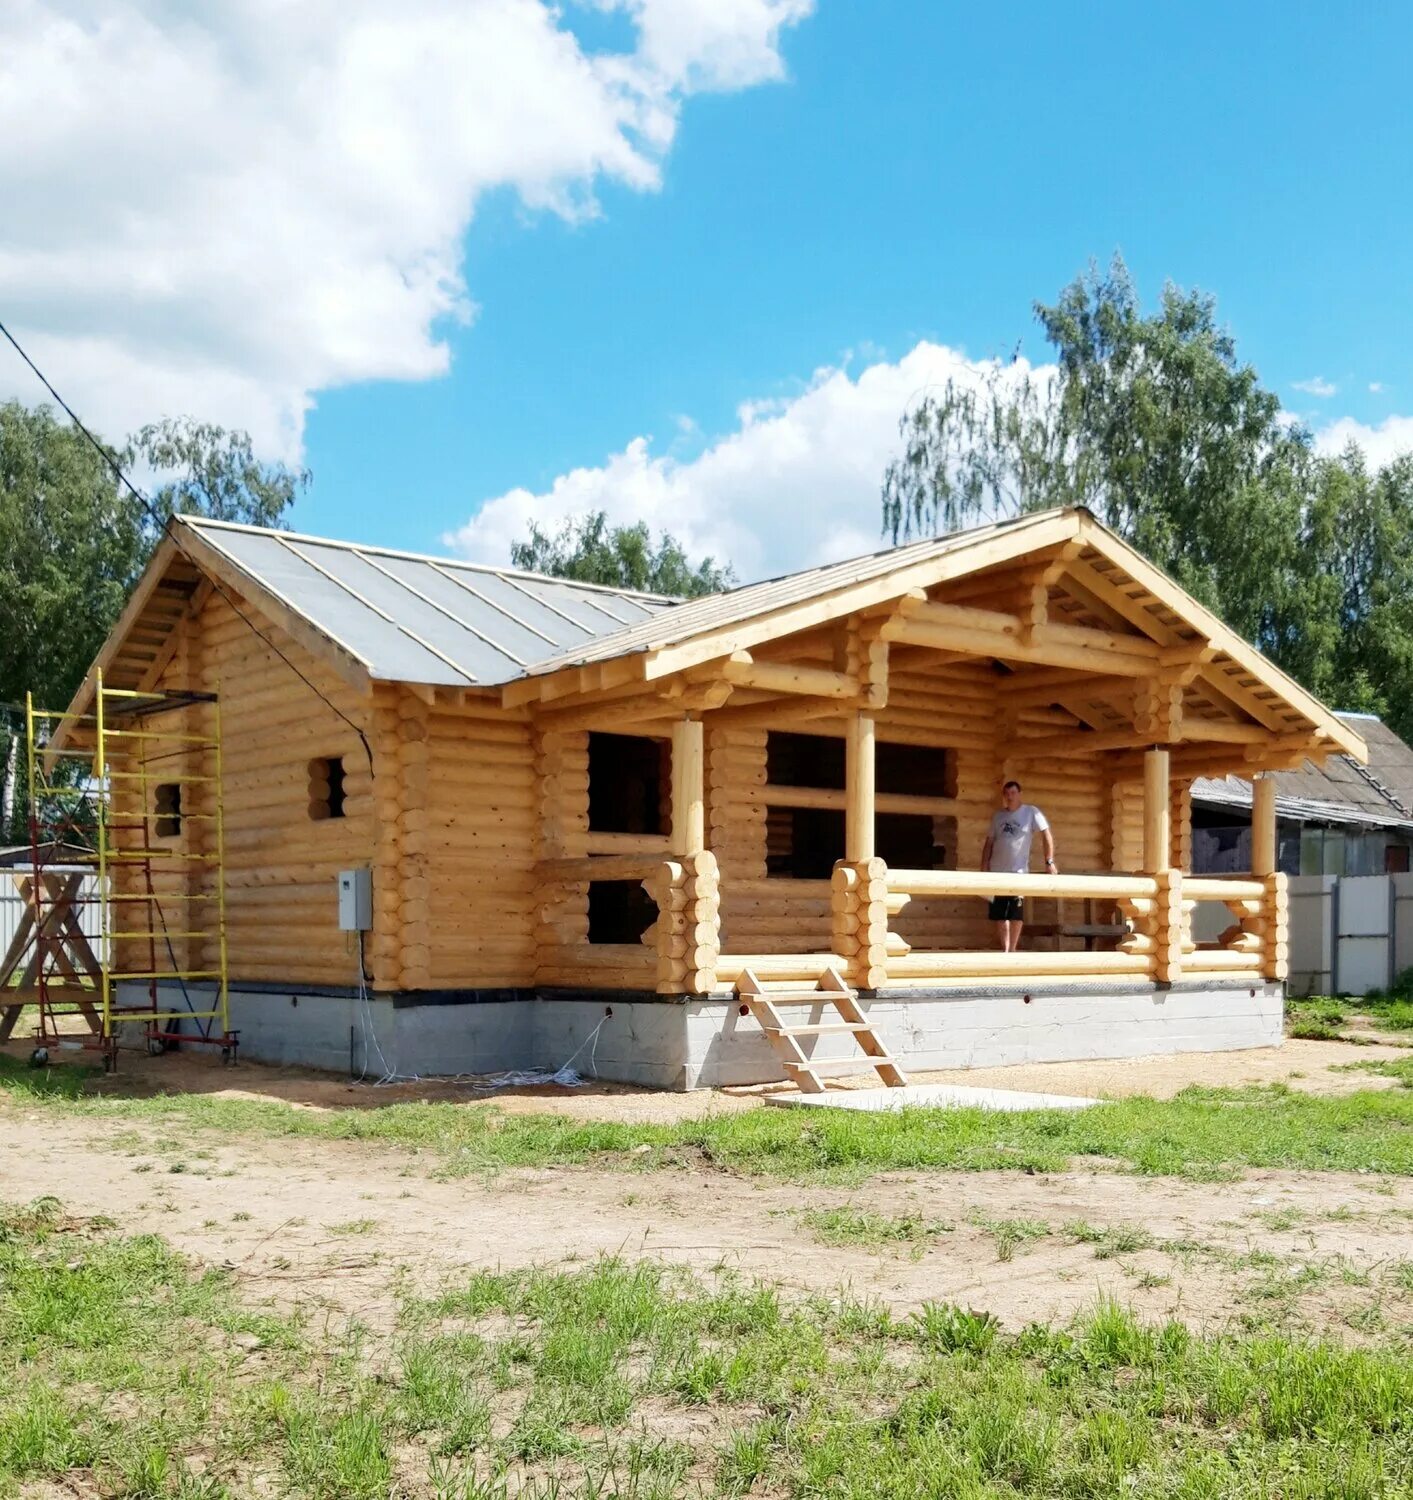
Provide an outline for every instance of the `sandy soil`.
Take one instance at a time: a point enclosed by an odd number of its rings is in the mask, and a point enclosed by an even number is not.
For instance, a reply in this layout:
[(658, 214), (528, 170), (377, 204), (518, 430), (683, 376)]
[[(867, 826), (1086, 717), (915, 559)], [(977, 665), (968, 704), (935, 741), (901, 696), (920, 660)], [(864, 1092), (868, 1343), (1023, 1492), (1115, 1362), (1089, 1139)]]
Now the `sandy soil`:
[[(158, 1138), (0, 1100), (0, 1200), (16, 1202), (51, 1193), (76, 1215), (108, 1215), (127, 1231), (155, 1231), (200, 1264), (228, 1267), (256, 1302), (321, 1304), (386, 1328), (400, 1287), (432, 1288), (469, 1269), (576, 1264), (603, 1254), (662, 1258), (703, 1272), (730, 1266), (801, 1292), (853, 1291), (906, 1311), (931, 1298), (990, 1309), (1010, 1325), (1063, 1318), (1109, 1293), (1150, 1317), (1179, 1316), (1202, 1327), (1267, 1318), (1359, 1339), (1365, 1327), (1413, 1327), (1413, 1302), (1401, 1264), (1413, 1259), (1413, 1184), (1337, 1174), (1255, 1172), (1238, 1183), (1203, 1185), (1092, 1171), (1030, 1176), (1004, 1173), (889, 1174), (852, 1190), (806, 1187), (687, 1168), (646, 1172), (572, 1168), (507, 1172), (491, 1179), (429, 1180), (427, 1158), (364, 1143), (221, 1137)], [(838, 1207), (921, 1219), (933, 1227), (913, 1244), (826, 1246), (805, 1215)], [(1101, 1229), (1138, 1225), (1157, 1245), (1104, 1259), (1064, 1227), (1078, 1222)], [(1039, 1230), (1004, 1259), (1000, 1223), (1023, 1219)], [(1275, 1267), (1246, 1260), (1257, 1249), (1279, 1258)], [(1286, 1283), (1302, 1267), (1312, 1268), (1298, 1293)]]
[[(551, 1112), (581, 1118), (664, 1124), (720, 1111), (760, 1107), (763, 1095), (795, 1091), (786, 1084), (675, 1094), (592, 1080), (576, 1090), (553, 1086), (495, 1090), (479, 1089), (464, 1080), (441, 1082), (429, 1080), (380, 1086), (298, 1068), (272, 1068), (246, 1061), (224, 1069), (213, 1055), (197, 1051), (174, 1052), (154, 1059), (136, 1051), (123, 1053), (117, 1073), (93, 1079), (93, 1093), (138, 1097), (163, 1092), (216, 1093), (327, 1109), (376, 1108), (405, 1100), (492, 1101), (509, 1113)], [(1363, 1071), (1339, 1071), (1349, 1063), (1409, 1058), (1413, 1053), (1404, 1045), (1288, 1040), (1283, 1046), (1245, 1051), (1167, 1055), (1115, 1061), (1087, 1061), (909, 1073), (911, 1082), (956, 1084), (1086, 1096), (1172, 1096), (1190, 1085), (1227, 1086), (1279, 1083), (1307, 1092), (1334, 1094), (1396, 1086), (1396, 1081)], [(827, 1083), (831, 1089), (878, 1087), (876, 1074), (868, 1072)], [(54, 1055), (56, 1065), (92, 1065), (93, 1054), (65, 1050)], [(28, 1044), (13, 1043), (1, 1050), (20, 1059), (28, 1054)]]

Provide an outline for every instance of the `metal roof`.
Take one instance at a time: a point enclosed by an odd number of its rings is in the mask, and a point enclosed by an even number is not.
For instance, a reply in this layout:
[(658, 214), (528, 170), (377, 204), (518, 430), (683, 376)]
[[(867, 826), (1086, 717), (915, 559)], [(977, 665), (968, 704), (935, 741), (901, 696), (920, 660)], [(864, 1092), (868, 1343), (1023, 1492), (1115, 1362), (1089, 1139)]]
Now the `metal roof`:
[[(1293, 821), (1413, 829), (1413, 810), (1405, 799), (1407, 789), (1413, 785), (1413, 749), (1375, 715), (1346, 713), (1336, 715), (1364, 738), (1370, 754), (1367, 768), (1344, 755), (1331, 756), (1321, 768), (1308, 760), (1300, 769), (1271, 773), (1277, 787), (1277, 815)], [(1220, 779), (1200, 778), (1193, 782), (1192, 799), (1203, 805), (1249, 809), (1252, 801), (1251, 782), (1231, 775)]]
[(527, 573), (183, 515), (179, 521), (246, 575), (364, 663), (373, 678), (446, 686), (493, 686), (515, 679), (545, 659), (585, 649), (604, 637), (615, 637), (683, 606), (671, 598)]
[(1052, 523), (1056, 513), (1051, 510), (887, 549), (871, 554), (784, 575), (680, 604), (668, 616), (654, 615), (614, 634), (604, 636), (585, 648), (572, 648), (536, 663), (529, 675), (538, 675), (569, 667), (605, 661), (624, 654), (657, 650), (711, 630), (744, 621), (924, 562), (973, 547), (998, 534)]

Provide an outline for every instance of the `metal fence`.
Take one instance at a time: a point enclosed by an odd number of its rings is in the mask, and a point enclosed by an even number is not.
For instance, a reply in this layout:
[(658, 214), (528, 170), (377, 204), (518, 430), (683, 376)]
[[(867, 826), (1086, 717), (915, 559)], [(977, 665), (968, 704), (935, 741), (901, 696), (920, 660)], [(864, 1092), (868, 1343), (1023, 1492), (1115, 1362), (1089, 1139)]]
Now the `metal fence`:
[[(8, 871), (0, 869), (0, 959), (7, 953), (23, 918), (24, 902)], [(81, 930), (90, 941), (96, 943), (100, 935), (100, 913), (96, 898), (98, 884), (96, 876), (85, 878), (79, 892), (84, 903), (78, 906)]]
[(1299, 995), (1346, 993), (1360, 996), (1374, 989), (1385, 989), (1398, 974), (1413, 965), (1413, 874), (1358, 876), (1301, 876), (1290, 879), (1290, 960), (1289, 993)]

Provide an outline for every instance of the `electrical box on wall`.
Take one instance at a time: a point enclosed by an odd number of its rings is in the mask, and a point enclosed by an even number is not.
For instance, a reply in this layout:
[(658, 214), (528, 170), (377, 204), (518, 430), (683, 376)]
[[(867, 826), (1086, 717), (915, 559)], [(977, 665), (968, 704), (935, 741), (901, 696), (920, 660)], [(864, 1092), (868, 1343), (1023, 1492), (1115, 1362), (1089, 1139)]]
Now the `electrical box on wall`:
[(340, 871), (337, 878), (338, 894), (338, 927), (344, 931), (368, 931), (372, 925), (371, 869), (365, 867)]

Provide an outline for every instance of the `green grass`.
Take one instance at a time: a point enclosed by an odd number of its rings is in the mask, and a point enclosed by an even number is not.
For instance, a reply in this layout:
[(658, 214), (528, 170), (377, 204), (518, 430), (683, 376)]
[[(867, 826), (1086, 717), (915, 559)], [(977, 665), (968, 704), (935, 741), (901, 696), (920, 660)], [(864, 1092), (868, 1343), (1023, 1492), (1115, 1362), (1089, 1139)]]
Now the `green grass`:
[(975, 1110), (911, 1110), (875, 1115), (852, 1111), (758, 1109), (658, 1125), (576, 1119), (558, 1115), (507, 1115), (491, 1103), (403, 1102), (379, 1108), (331, 1110), (297, 1109), (280, 1102), (188, 1094), (138, 1099), (92, 1097), (91, 1078), (71, 1066), (39, 1071), (0, 1056), (0, 1088), (26, 1107), (76, 1112), (112, 1127), (141, 1123), (148, 1138), (205, 1128), (222, 1133), (378, 1142), (423, 1153), (434, 1171), (454, 1175), (554, 1164), (602, 1164), (632, 1171), (703, 1165), (792, 1178), (858, 1181), (875, 1172), (898, 1169), (1059, 1171), (1078, 1158), (1099, 1157), (1134, 1172), (1214, 1180), (1248, 1167), (1360, 1171), (1413, 1176), (1413, 1092), (1383, 1089), (1330, 1098), (1295, 1092), (1279, 1085), (1238, 1089), (1190, 1088), (1169, 1101), (1133, 1097), (1081, 1111), (1035, 1111), (1009, 1115)]
[(803, 1211), (799, 1217), (821, 1243), (833, 1246), (850, 1245), (874, 1249), (903, 1244), (919, 1249), (929, 1241), (952, 1230), (954, 1226), (948, 1222), (928, 1219), (919, 1214), (889, 1215), (846, 1207)]
[[(796, 1299), (732, 1274), (702, 1280), (679, 1268), (605, 1260), (584, 1270), (472, 1274), (436, 1295), (405, 1301), (387, 1337), (258, 1316), (241, 1308), (229, 1277), (195, 1272), (154, 1238), (127, 1239), (67, 1220), (53, 1203), (0, 1217), (0, 1496), (56, 1489), (140, 1500), (219, 1500), (255, 1493), (347, 1500), (400, 1496), (476, 1500), (669, 1500), (675, 1496), (987, 1500), (1017, 1497), (1390, 1500), (1413, 1489), (1413, 1364), (1400, 1354), (1269, 1335), (1196, 1335), (1180, 1324), (1144, 1325), (1117, 1304), (1104, 1301), (1068, 1326), (1006, 1331), (986, 1311), (932, 1302), (905, 1318), (858, 1299)], [(1375, 1308), (1357, 1314), (1361, 1336), (1383, 1337), (1383, 1318)]]

